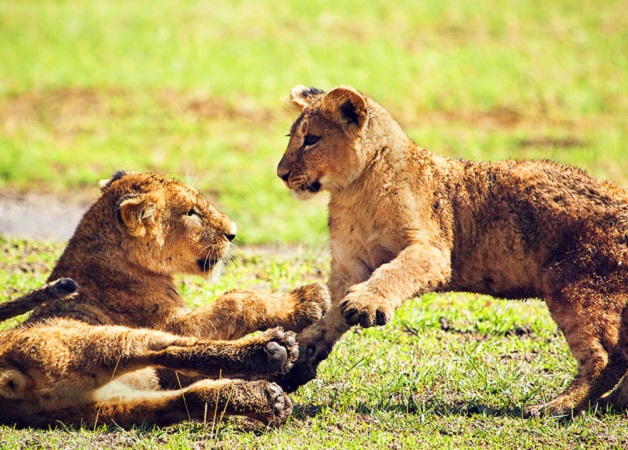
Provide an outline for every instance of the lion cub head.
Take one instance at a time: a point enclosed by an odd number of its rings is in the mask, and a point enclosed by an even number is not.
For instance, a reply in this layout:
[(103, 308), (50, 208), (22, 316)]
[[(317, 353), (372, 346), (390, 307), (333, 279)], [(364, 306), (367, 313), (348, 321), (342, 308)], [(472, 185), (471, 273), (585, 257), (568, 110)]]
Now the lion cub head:
[(113, 240), (135, 267), (140, 267), (160, 274), (171, 275), (177, 273), (210, 274), (220, 267), (222, 259), (226, 256), (236, 233), (236, 226), (234, 222), (215, 208), (193, 188), (173, 179), (152, 173), (117, 172), (111, 179), (100, 181), (102, 195), (87, 213), (77, 228), (73, 239), (93, 238), (103, 241), (103, 248), (107, 245), (107, 240)]
[(358, 178), (364, 168), (367, 159), (366, 150), (362, 148), (363, 136), (369, 116), (366, 97), (353, 88), (345, 86), (338, 87), (326, 93), (315, 88), (297, 86), (291, 90), (291, 102), (301, 110), (301, 114), (291, 127), (288, 147), (277, 168), (277, 174), (286, 184), (297, 198), (306, 199), (321, 190), (334, 191), (341, 190)]

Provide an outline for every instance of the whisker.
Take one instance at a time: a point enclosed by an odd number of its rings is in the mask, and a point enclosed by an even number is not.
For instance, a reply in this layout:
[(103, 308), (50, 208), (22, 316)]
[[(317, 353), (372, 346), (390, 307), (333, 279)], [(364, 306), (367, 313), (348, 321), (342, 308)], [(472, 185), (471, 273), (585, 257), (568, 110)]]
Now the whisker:
[(207, 178), (197, 180), (192, 186), (196, 189), (200, 191), (203, 184), (210, 180), (210, 177), (205, 177)]
[(206, 251), (207, 250), (212, 247), (212, 244), (209, 244), (204, 247), (204, 248), (199, 251), (199, 255)]

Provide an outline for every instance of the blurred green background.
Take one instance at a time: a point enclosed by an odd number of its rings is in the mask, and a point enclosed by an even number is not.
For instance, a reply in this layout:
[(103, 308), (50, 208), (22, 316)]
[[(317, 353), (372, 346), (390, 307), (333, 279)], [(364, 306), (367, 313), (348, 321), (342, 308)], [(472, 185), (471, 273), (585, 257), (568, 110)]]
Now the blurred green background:
[(238, 222), (241, 243), (288, 243), (323, 244), (326, 239), (325, 196), (304, 204), (297, 203), (273, 172), (287, 142), (285, 134), (296, 114), (284, 104), (291, 87), (299, 83), (328, 89), (340, 84), (351, 84), (386, 106), (420, 145), (448, 156), (474, 159), (549, 158), (583, 167), (595, 175), (628, 186), (627, 118), (628, 20), (625, 1), (554, 0), (548, 1), (431, 0), (365, 1), (240, 1), (128, 0), (89, 1), (0, 0), (0, 189), (51, 191), (70, 198), (83, 191), (96, 198), (96, 182), (118, 169), (155, 170), (197, 185), (214, 203)]

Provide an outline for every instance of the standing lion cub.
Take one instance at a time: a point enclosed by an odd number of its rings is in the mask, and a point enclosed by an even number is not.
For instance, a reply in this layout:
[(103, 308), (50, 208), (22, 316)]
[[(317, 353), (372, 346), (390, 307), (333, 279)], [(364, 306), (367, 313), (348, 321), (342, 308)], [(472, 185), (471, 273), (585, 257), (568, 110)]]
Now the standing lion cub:
[(281, 382), (288, 389), (293, 389), (314, 377), (318, 363), (327, 357), (335, 342), (355, 323), (367, 327), (389, 323), (396, 308), (406, 299), (432, 291), (466, 291), (510, 299), (543, 298), (578, 363), (578, 373), (568, 388), (551, 402), (526, 408), (527, 414), (562, 414), (582, 409), (615, 388), (602, 402), (619, 407), (628, 406), (628, 376), (624, 377), (628, 364), (628, 193), (616, 185), (593, 178), (580, 169), (545, 161), (508, 161), (489, 163), (447, 159), (418, 147), (384, 108), (351, 87), (338, 87), (328, 92), (298, 86), (291, 91), (291, 100), (302, 112), (290, 130), (290, 141), (276, 172), (298, 198), (307, 198), (322, 190), (330, 191), (329, 223), (332, 264), (328, 285), (332, 298), (332, 308), (325, 318), (304, 330), (298, 337), (301, 351), (297, 364)]
[(169, 424), (189, 419), (204, 421), (227, 414), (246, 415), (265, 422), (283, 423), (291, 410), (291, 402), (279, 386), (266, 380), (289, 369), (299, 353), (293, 334), (276, 328), (257, 336), (242, 337), (252, 332), (278, 326), (297, 332), (321, 317), (329, 305), (325, 287), (313, 283), (280, 296), (241, 290), (229, 291), (207, 306), (193, 310), (186, 307), (175, 286), (173, 276), (178, 273), (209, 275), (219, 269), (236, 233), (235, 224), (206, 201), (195, 189), (160, 175), (119, 172), (101, 185), (102, 195), (85, 214), (49, 279), (66, 277), (0, 309), (3, 318), (25, 312), (28, 307), (40, 304), (23, 326), (0, 333), (0, 423), (27, 426), (44, 426), (58, 423), (95, 425), (100, 422), (127, 427), (137, 424)]

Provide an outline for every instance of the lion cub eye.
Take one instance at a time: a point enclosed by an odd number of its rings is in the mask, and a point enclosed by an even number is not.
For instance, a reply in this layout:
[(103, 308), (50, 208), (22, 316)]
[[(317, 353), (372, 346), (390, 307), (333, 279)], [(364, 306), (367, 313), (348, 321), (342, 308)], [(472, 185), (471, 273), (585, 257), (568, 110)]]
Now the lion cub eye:
[(318, 136), (307, 134), (304, 138), (304, 142), (303, 140), (304, 146), (310, 146), (316, 144), (320, 139), (320, 137)]
[(189, 217), (196, 216), (200, 217), (200, 212), (193, 207), (194, 208), (191, 208), (184, 214)]

